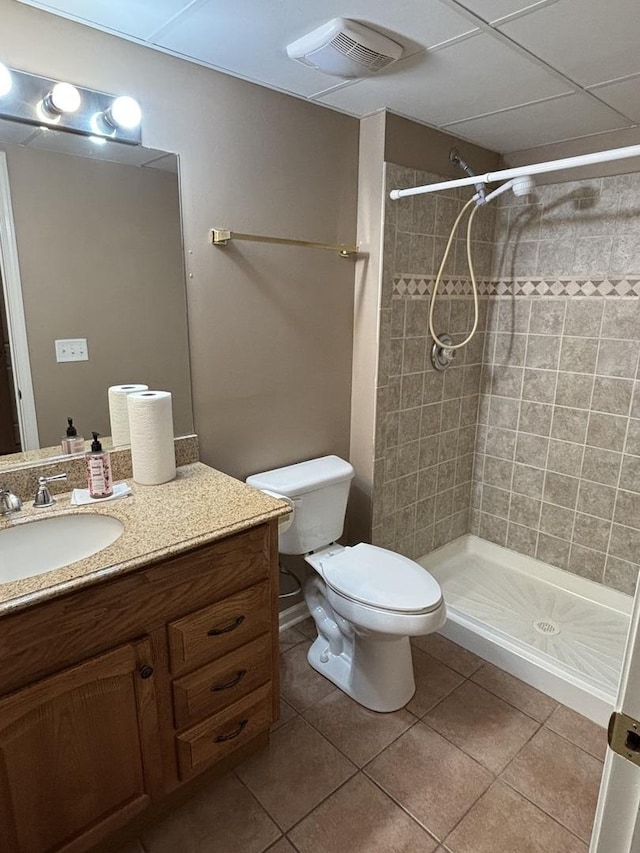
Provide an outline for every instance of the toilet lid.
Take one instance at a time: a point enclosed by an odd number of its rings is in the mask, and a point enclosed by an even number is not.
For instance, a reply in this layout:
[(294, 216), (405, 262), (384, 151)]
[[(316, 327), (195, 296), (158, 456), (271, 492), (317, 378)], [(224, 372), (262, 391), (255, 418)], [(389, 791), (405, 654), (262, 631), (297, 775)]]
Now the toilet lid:
[(353, 547), (347, 547), (321, 561), (320, 566), (325, 582), (337, 592), (356, 601), (383, 609), (409, 613), (433, 610), (441, 604), (442, 594), (438, 582), (419, 564), (401, 555), (376, 546), (360, 543)]

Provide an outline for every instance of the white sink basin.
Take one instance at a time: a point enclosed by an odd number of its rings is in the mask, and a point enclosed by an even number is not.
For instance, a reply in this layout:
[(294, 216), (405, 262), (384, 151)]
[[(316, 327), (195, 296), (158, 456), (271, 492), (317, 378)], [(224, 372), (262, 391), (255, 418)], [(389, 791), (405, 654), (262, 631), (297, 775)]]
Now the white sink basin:
[(0, 584), (44, 573), (90, 556), (107, 547), (117, 540), (125, 528), (118, 519), (105, 515), (82, 513), (57, 516), (26, 522), (0, 530)]

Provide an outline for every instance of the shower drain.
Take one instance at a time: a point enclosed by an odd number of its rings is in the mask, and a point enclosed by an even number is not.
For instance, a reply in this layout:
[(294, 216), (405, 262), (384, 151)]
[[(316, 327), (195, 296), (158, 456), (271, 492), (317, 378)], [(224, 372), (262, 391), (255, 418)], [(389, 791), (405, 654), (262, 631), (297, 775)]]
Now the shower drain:
[(556, 623), (550, 620), (535, 620), (532, 625), (536, 631), (542, 634), (550, 636), (560, 634), (560, 626)]

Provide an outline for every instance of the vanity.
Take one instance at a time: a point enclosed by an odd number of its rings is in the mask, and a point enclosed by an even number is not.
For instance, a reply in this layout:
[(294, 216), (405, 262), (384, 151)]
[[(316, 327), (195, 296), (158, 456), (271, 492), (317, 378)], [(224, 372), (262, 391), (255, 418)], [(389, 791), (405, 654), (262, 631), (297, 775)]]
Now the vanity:
[[(278, 519), (289, 507), (209, 467), (196, 463), (179, 467), (176, 481), (149, 488), (133, 485), (134, 496), (89, 507), (70, 507), (68, 495), (60, 497), (51, 515), (91, 512), (119, 518), (125, 531), (116, 542), (88, 558), (40, 575), (0, 585), (0, 822), (3, 853), (81, 853), (94, 847), (136, 816), (178, 791), (206, 771), (223, 770), (268, 742), (268, 730), (279, 714), (278, 663)], [(0, 529), (44, 516), (25, 502), (25, 509), (12, 521), (2, 519)]]
[[(8, 853), (77, 853), (117, 843), (120, 829), (152, 818), (189, 793), (207, 775), (220, 773), (268, 742), (269, 727), (278, 717), (278, 518), (289, 511), (288, 506), (200, 463), (193, 421), (177, 155), (110, 140), (66, 133), (59, 117), (38, 127), (4, 115), (0, 124), (0, 356), (10, 352), (11, 364), (0, 364), (0, 482), (25, 502), (19, 514), (0, 518), (0, 852)], [(129, 449), (112, 448), (113, 478), (131, 483), (134, 496), (88, 507), (71, 507), (66, 489), (87, 487), (84, 458), (60, 455), (60, 439), (70, 414), (82, 435), (110, 433), (109, 386), (138, 382), (172, 394), (177, 476), (173, 482), (147, 488), (133, 484)], [(31, 507), (39, 474), (53, 477), (65, 472), (67, 484), (51, 483), (59, 502), (51, 510)], [(66, 548), (94, 529), (112, 527), (116, 537), (96, 549)], [(87, 514), (104, 519), (87, 525)]]

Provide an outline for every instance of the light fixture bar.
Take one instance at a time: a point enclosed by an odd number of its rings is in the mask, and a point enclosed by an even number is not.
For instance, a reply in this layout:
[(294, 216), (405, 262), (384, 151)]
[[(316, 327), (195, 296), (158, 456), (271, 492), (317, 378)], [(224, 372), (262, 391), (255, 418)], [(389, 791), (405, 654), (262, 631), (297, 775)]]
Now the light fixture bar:
[[(7, 68), (11, 83), (6, 92), (0, 92), (0, 118), (25, 124), (65, 131), (82, 135), (104, 138), (135, 145), (141, 144), (140, 108), (133, 99), (93, 90), (11, 68)], [(129, 107), (128, 115), (138, 120), (119, 123), (113, 120), (114, 104), (126, 102)], [(137, 112), (131, 108), (133, 103), (137, 108)]]
[(452, 188), (468, 186), (480, 183), (491, 183), (520, 177), (570, 169), (606, 162), (635, 157), (640, 157), (640, 145), (633, 145), (620, 148), (590, 153), (557, 160), (531, 164), (527, 166), (515, 167), (468, 178), (464, 178), (430, 184), (412, 188), (391, 190), (389, 198), (396, 200), (404, 197), (436, 192)]

